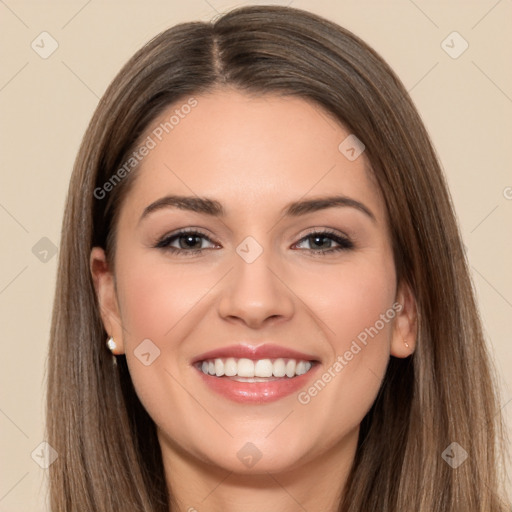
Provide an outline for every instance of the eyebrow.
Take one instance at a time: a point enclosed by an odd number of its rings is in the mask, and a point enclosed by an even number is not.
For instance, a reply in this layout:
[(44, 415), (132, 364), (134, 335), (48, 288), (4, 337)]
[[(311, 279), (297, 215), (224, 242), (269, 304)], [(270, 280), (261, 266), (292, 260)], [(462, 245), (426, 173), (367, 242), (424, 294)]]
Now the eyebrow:
[[(225, 217), (226, 213), (222, 205), (219, 201), (205, 197), (169, 195), (156, 200), (145, 208), (138, 222), (140, 222), (152, 212), (166, 208), (177, 208), (182, 210), (191, 211), (216, 217)], [(376, 217), (369, 208), (359, 201), (349, 197), (341, 195), (327, 196), (293, 202), (285, 206), (281, 212), (281, 216), (290, 217), (296, 217), (334, 207), (349, 207), (354, 208), (365, 214), (374, 222), (376, 222)]]

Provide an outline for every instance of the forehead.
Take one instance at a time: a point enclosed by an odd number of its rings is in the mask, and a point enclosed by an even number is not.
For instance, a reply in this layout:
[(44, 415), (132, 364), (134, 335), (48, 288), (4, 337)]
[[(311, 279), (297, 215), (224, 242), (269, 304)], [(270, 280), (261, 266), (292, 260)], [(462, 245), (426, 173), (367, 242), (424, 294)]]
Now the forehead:
[(281, 209), (282, 205), (310, 196), (343, 194), (370, 204), (378, 217), (384, 214), (384, 204), (364, 153), (355, 159), (347, 157), (346, 146), (353, 146), (353, 135), (320, 106), (303, 98), (270, 94), (256, 96), (230, 89), (216, 91), (183, 99), (167, 108), (151, 125), (141, 139), (150, 148), (136, 169), (137, 177), (125, 201), (130, 205), (121, 216), (139, 216), (147, 204), (167, 194), (207, 196), (222, 202), (227, 215), (240, 215), (256, 211), (262, 216)]

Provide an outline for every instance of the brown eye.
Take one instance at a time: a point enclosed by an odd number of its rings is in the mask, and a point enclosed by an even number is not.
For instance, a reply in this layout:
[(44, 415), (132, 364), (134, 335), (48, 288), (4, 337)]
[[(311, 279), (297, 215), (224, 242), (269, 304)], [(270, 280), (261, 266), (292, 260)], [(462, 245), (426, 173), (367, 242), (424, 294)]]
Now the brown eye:
[[(192, 255), (200, 253), (206, 248), (202, 247), (203, 241), (207, 241), (214, 245), (215, 245), (208, 236), (201, 232), (190, 230), (181, 231), (170, 235), (167, 235), (158, 241), (154, 247), (157, 248), (174, 253), (187, 253)], [(173, 246), (177, 242), (178, 246)]]
[[(302, 238), (296, 245), (301, 244), (308, 240), (310, 247), (310, 251), (314, 253), (323, 254), (330, 253), (338, 251), (354, 249), (354, 244), (349, 239), (334, 232), (328, 231), (321, 231), (319, 232), (313, 232)], [(337, 247), (332, 247), (333, 242), (337, 244)]]

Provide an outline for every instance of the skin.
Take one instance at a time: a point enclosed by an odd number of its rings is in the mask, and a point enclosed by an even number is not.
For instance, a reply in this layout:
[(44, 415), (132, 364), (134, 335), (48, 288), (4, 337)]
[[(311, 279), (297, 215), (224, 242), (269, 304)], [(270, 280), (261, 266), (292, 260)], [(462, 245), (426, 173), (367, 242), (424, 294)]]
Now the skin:
[[(229, 88), (195, 96), (199, 104), (141, 161), (136, 180), (120, 209), (114, 276), (100, 247), (92, 248), (90, 263), (105, 329), (117, 342), (116, 354), (125, 354), (136, 392), (156, 424), (169, 486), (182, 511), (296, 511), (300, 505), (310, 512), (334, 511), (355, 454), (360, 422), (374, 402), (391, 355), (405, 358), (414, 351), (416, 326), (415, 302), (408, 287), (397, 285), (384, 199), (371, 176), (365, 154), (350, 162), (337, 148), (350, 133), (317, 105), (303, 99), (273, 95), (256, 97)], [(203, 352), (244, 341), (257, 345), (269, 342), (315, 355), (322, 367), (317, 376), (331, 367), (365, 328), (371, 327), (396, 301), (404, 306), (307, 405), (299, 403), (296, 393), (264, 405), (236, 403), (214, 393), (203, 382), (190, 361)], [(167, 194), (208, 197), (221, 202), (227, 212), (223, 219), (171, 207), (155, 211), (139, 221), (145, 207)], [(291, 202), (337, 193), (361, 201), (375, 215), (375, 220), (352, 206), (331, 208), (296, 217), (281, 217), (280, 211)], [(200, 228), (210, 239), (199, 238), (191, 248), (204, 248), (203, 252), (192, 256), (173, 254), (154, 246), (161, 238), (184, 228)], [(339, 247), (335, 240), (303, 238), (327, 227), (352, 240), (355, 248), (315, 256), (313, 252)], [(250, 265), (236, 253), (236, 247), (249, 235), (263, 248), (263, 253)], [(147, 367), (133, 354), (143, 339), (150, 339), (161, 354)], [(249, 469), (236, 454), (249, 441), (261, 452), (261, 459)], [(169, 117), (179, 105), (171, 105), (147, 132)], [(171, 242), (176, 248), (188, 247), (182, 237)]]

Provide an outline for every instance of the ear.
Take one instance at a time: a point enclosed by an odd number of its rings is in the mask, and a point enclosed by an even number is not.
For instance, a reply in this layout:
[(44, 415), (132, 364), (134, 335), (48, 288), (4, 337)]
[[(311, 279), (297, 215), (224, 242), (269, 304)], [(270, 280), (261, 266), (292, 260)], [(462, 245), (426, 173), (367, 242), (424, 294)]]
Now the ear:
[(90, 269), (94, 284), (104, 328), (108, 335), (113, 337), (117, 347), (113, 352), (114, 355), (119, 355), (124, 353), (123, 331), (116, 291), (115, 286), (115, 282), (113, 274), (108, 267), (105, 251), (100, 247), (93, 247), (90, 256)]
[(400, 358), (404, 358), (410, 356), (415, 350), (417, 338), (417, 310), (416, 301), (409, 285), (404, 282), (399, 285), (396, 299), (396, 303), (400, 304), (400, 308), (397, 307), (397, 315), (394, 322), (391, 346), (391, 355)]

